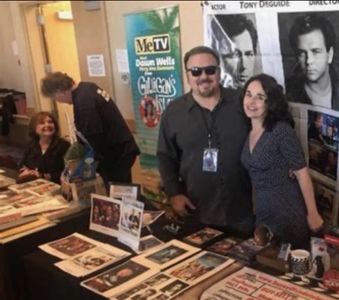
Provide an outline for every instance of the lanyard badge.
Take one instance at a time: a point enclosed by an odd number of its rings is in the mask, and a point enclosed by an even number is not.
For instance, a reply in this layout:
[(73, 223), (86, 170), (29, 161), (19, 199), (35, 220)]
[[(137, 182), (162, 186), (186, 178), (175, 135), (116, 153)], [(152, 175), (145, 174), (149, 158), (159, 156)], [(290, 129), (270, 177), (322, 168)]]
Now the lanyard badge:
[(205, 172), (217, 172), (218, 160), (218, 149), (216, 148), (212, 148), (211, 145), (211, 134), (208, 134), (208, 148), (205, 148), (203, 152), (203, 165), (202, 170)]

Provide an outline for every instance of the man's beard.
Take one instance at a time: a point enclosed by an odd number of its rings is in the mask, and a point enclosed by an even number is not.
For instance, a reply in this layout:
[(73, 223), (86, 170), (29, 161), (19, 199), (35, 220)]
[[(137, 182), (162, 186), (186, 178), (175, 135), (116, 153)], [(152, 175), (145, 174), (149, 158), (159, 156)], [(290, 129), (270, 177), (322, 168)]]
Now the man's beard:
[(215, 91), (214, 87), (210, 85), (208, 89), (200, 89), (200, 85), (204, 84), (205, 83), (211, 84), (212, 82), (212, 81), (208, 79), (203, 79), (205, 80), (202, 80), (197, 83), (199, 88), (198, 89), (199, 93), (201, 97), (210, 97), (214, 95)]

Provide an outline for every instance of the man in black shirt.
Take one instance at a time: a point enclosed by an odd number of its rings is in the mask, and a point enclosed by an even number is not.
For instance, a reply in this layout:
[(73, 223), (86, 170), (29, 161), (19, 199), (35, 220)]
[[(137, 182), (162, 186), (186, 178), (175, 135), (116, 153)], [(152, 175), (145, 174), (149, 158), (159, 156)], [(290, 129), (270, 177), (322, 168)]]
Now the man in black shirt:
[(247, 174), (240, 161), (240, 154), (249, 130), (249, 124), (243, 113), (239, 91), (222, 88), (219, 82), (220, 78), (219, 57), (211, 48), (200, 46), (190, 50), (185, 56), (184, 60), (188, 83), (190, 83), (191, 91), (170, 103), (163, 114), (160, 127), (157, 153), (159, 168), (165, 191), (169, 198), (173, 208), (179, 215), (184, 216), (191, 212), (204, 224), (227, 228), (233, 231), (247, 236), (252, 234), (252, 216), (251, 185)]
[(74, 118), (76, 127), (86, 138), (94, 149), (96, 157), (99, 160), (98, 171), (107, 185), (109, 181), (116, 182), (131, 182), (131, 169), (136, 158), (140, 151), (129, 129), (118, 108), (109, 95), (94, 83), (88, 82), (83, 82), (75, 83), (73, 79), (66, 74), (59, 72), (55, 72), (47, 75), (42, 81), (42, 92), (45, 96), (50, 97), (54, 100), (63, 103), (73, 104)]

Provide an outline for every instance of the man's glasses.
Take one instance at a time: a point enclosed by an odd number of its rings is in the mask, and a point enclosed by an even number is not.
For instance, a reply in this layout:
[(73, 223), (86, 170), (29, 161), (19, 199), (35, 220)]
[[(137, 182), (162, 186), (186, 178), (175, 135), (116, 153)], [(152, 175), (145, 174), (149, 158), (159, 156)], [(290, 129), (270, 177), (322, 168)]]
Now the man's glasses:
[(204, 71), (206, 75), (214, 75), (220, 67), (212, 65), (211, 66), (201, 67), (193, 67), (189, 69), (186, 70), (187, 72), (190, 71), (192, 75), (192, 76), (196, 77), (201, 76), (201, 75)]

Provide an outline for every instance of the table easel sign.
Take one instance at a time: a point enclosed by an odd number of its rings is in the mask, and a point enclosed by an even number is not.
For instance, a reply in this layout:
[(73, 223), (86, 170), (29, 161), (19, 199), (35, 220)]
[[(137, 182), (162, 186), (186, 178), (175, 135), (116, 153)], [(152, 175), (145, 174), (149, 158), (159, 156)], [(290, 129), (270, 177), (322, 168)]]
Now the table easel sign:
[(118, 240), (132, 248), (136, 252), (139, 248), (140, 238), (141, 234), (143, 213), (144, 209), (144, 203), (136, 200), (127, 198), (123, 198), (121, 202), (121, 211), (119, 227)]

